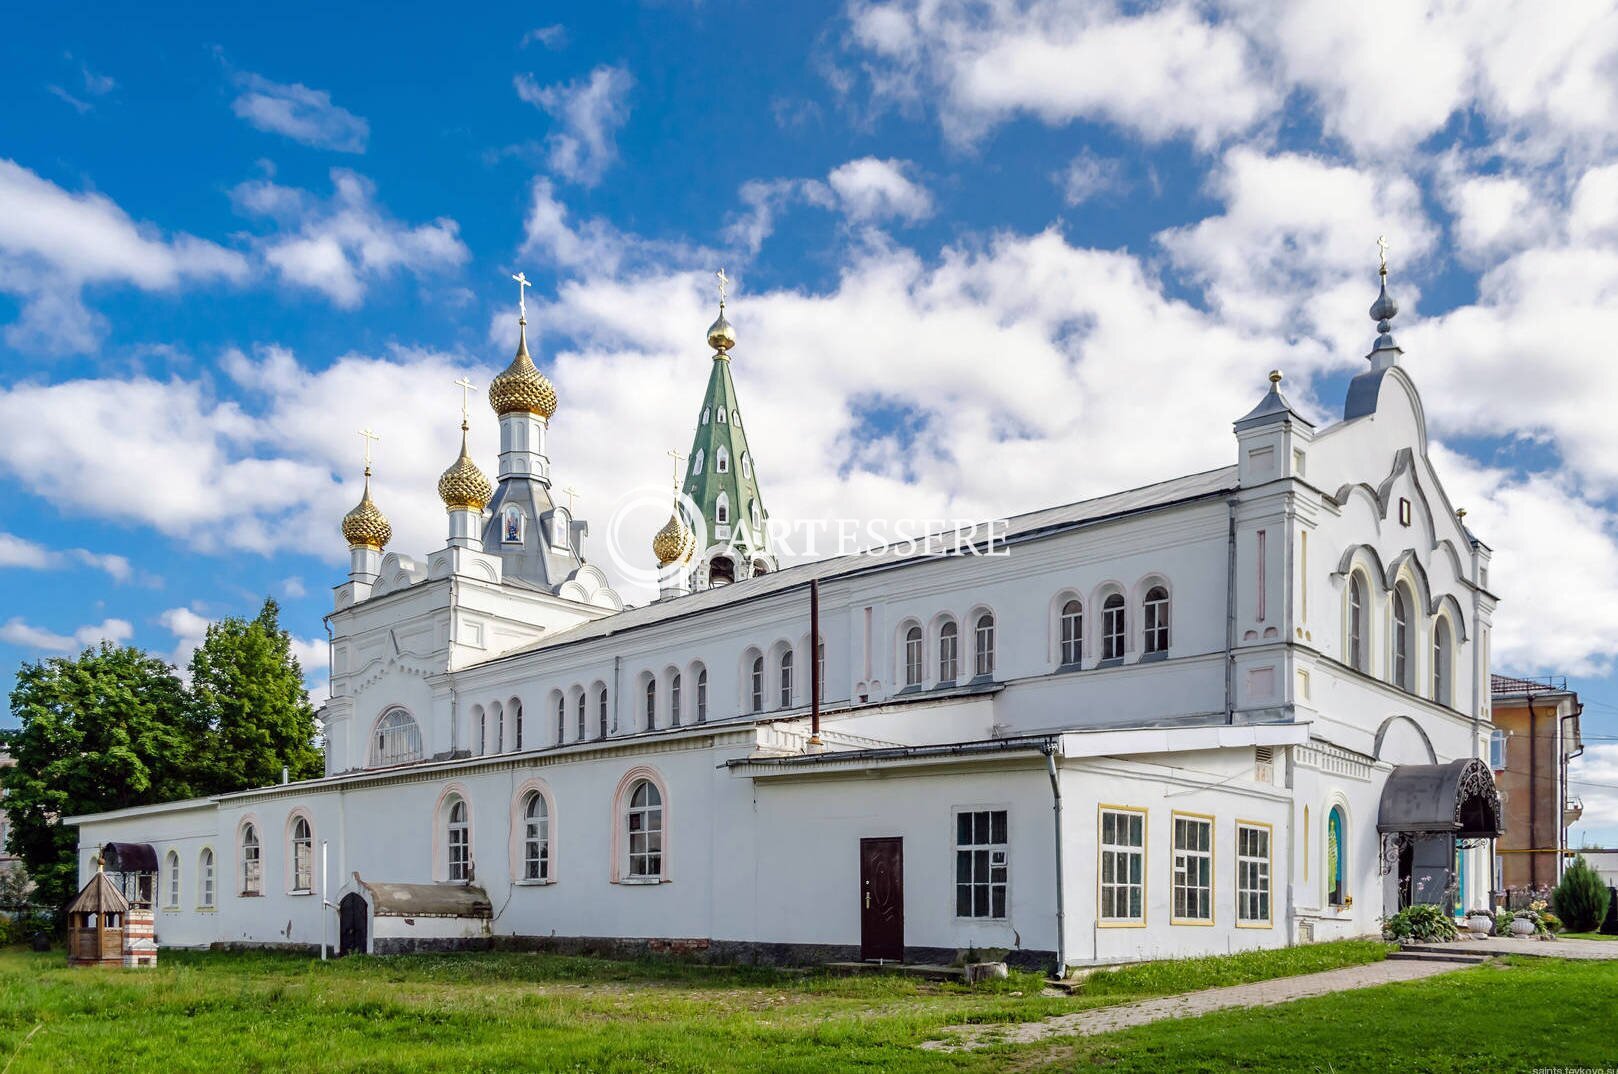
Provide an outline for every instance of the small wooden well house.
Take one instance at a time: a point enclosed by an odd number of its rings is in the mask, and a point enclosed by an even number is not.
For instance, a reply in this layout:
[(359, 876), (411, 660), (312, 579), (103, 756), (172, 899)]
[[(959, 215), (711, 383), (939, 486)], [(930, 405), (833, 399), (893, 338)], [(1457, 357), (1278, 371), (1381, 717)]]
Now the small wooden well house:
[(130, 904), (108, 878), (98, 863), (97, 872), (68, 906), (68, 965), (99, 966), (122, 966), (124, 962), (124, 925)]

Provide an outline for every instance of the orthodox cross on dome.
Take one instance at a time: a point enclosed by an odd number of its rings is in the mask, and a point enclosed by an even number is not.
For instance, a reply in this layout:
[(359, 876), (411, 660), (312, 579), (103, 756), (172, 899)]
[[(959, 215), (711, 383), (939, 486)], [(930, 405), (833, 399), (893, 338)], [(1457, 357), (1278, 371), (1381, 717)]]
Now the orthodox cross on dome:
[(372, 458), (372, 443), (381, 437), (368, 427), (356, 431), (363, 439), (363, 456), (365, 472), (369, 475)]
[(722, 267), (715, 273), (718, 281), (719, 297), (719, 303), (721, 311), (724, 310), (728, 285), (730, 280)]
[(525, 295), (526, 289), (532, 285), (527, 279), (524, 272), (520, 272), (511, 277), (514, 281), (519, 283), (519, 310), (520, 318), (524, 320), (526, 315), (525, 302)]
[(575, 497), (582, 498), (575, 488), (569, 486), (560, 491), (568, 497), (567, 508), (570, 513), (573, 511)]
[(1387, 252), (1390, 245), (1385, 235), (1377, 237), (1376, 244), (1379, 251), (1379, 258), (1380, 262), (1379, 275), (1386, 277), (1387, 273)]
[(682, 454), (676, 449), (671, 449), (666, 453), (673, 461), (673, 484), (678, 488), (683, 469), (684, 463), (688, 456)]
[(463, 427), (469, 423), (469, 407), (470, 393), (476, 388), (465, 375), (453, 383), (463, 391)]

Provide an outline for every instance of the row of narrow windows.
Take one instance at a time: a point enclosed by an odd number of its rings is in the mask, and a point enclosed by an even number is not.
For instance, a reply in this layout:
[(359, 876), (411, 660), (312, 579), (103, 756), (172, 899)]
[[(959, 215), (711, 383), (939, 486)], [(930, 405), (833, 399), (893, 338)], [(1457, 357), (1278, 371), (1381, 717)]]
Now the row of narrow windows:
[[(1402, 580), (1394, 585), (1389, 603), (1389, 651), (1388, 682), (1407, 692), (1417, 694), (1417, 657), (1421, 619), (1427, 622), (1428, 662), (1425, 696), (1440, 704), (1453, 706), (1454, 630), (1446, 614), (1418, 617), (1418, 606), (1408, 585)], [(1346, 662), (1356, 670), (1370, 675), (1371, 621), (1370, 588), (1362, 572), (1356, 570), (1350, 573), (1346, 596)]]
[[(729, 413), (732, 422), (739, 428), (742, 424), (739, 410), (732, 408)], [(723, 424), (727, 422), (727, 410), (723, 407), (719, 407), (716, 413), (718, 423)], [(709, 424), (710, 417), (713, 412), (710, 407), (704, 407), (701, 419), (701, 424), (705, 425)]]
[[(729, 473), (731, 468), (731, 460), (728, 448), (722, 445), (716, 448), (714, 459), (715, 472), (721, 474)], [(690, 475), (699, 476), (705, 472), (707, 458), (705, 449), (699, 448), (691, 460)], [(740, 459), (741, 474), (745, 479), (752, 479), (753, 470), (749, 452), (743, 452)]]

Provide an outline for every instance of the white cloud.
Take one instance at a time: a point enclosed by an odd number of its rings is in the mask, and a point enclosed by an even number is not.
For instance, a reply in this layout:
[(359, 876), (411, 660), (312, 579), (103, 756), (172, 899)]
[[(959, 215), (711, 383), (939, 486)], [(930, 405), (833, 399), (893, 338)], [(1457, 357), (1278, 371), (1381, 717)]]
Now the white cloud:
[(75, 629), (71, 634), (62, 634), (30, 624), (20, 617), (13, 617), (0, 626), (0, 641), (33, 651), (64, 654), (96, 646), (104, 640), (119, 645), (133, 636), (133, 626), (123, 619), (109, 618), (98, 624), (85, 625)]
[[(525, 220), (525, 239), (520, 251), (526, 256), (539, 256), (583, 275), (612, 275), (650, 271), (675, 271), (699, 265), (718, 264), (712, 251), (694, 244), (648, 239), (621, 231), (609, 221), (598, 217), (574, 221), (567, 206), (557, 197), (552, 181), (542, 176), (533, 181), (530, 208)], [(496, 318), (497, 325), (507, 324), (503, 314)], [(537, 324), (531, 323), (531, 339)]]
[(0, 203), (7, 208), (0, 215), (0, 291), (15, 296), (22, 305), (20, 318), (5, 329), (5, 342), (17, 348), (60, 352), (90, 350), (101, 336), (102, 321), (83, 306), (82, 291), (92, 285), (131, 285), (147, 291), (174, 292), (185, 282), (221, 279), (240, 281), (247, 276), (247, 260), (239, 253), (184, 233), (166, 239), (153, 226), (137, 223), (107, 196), (94, 192), (71, 193), (11, 160), (0, 159)]
[(917, 222), (933, 214), (933, 202), (929, 192), (906, 174), (913, 169), (908, 162), (865, 157), (840, 165), (828, 175), (827, 182), (836, 195), (844, 213), (857, 223), (873, 222), (894, 218), (909, 222)]
[(1610, 744), (1587, 743), (1581, 756), (1572, 759), (1568, 764), (1569, 793), (1583, 800), (1583, 813), (1570, 842), (1579, 842), (1580, 835), (1597, 845), (1610, 846), (1618, 839), (1618, 743)]
[(43, 546), (8, 533), (0, 532), (0, 567), (15, 567), (41, 569), (47, 568), (53, 563), (54, 557), (53, 551)]
[(1125, 185), (1119, 160), (1100, 157), (1087, 149), (1074, 156), (1065, 167), (1053, 177), (1063, 194), (1064, 202), (1069, 206), (1076, 206), (1100, 196), (1121, 191)]
[(520, 43), (523, 48), (537, 42), (547, 49), (554, 50), (564, 47), (567, 40), (566, 28), (560, 24), (552, 24), (546, 26), (533, 29), (525, 33)]
[(299, 84), (276, 83), (257, 74), (242, 71), (233, 77), (241, 92), (232, 103), (233, 112), (258, 130), (281, 134), (309, 146), (350, 153), (364, 153), (370, 129), (366, 120), (334, 104), (329, 93)]
[(1462, 260), (1473, 265), (1487, 265), (1504, 252), (1537, 244), (1554, 231), (1556, 224), (1549, 209), (1528, 182), (1516, 175), (1447, 175), (1440, 188), (1452, 215), (1451, 230), (1456, 248)]
[(323, 201), (306, 191), (260, 180), (240, 184), (231, 194), (240, 211), (273, 219), (281, 230), (259, 242), (264, 258), (287, 283), (321, 292), (340, 308), (355, 308), (362, 302), (368, 284), (402, 269), (420, 276), (460, 267), (470, 256), (455, 221), (443, 216), (429, 223), (412, 226), (391, 218), (377, 205), (375, 185), (363, 176), (345, 169), (332, 169), (333, 195)]
[(307, 594), (307, 587), (300, 576), (289, 576), (281, 581), (280, 585), (283, 595), (290, 599), (296, 599), (301, 598)]
[[(75, 564), (81, 564), (105, 572), (116, 582), (123, 583), (136, 579), (137, 574), (127, 557), (115, 554), (99, 553), (80, 548), (56, 550), (8, 533), (0, 532), (0, 568), (13, 567), (36, 569), (58, 569)], [(157, 581), (142, 574), (141, 580), (151, 585)]]
[(540, 88), (530, 75), (520, 74), (513, 80), (519, 97), (550, 115), (559, 128), (548, 139), (550, 167), (563, 178), (588, 186), (595, 185), (617, 157), (616, 132), (627, 120), (629, 113), (627, 97), (635, 81), (626, 68), (600, 65), (584, 79)]

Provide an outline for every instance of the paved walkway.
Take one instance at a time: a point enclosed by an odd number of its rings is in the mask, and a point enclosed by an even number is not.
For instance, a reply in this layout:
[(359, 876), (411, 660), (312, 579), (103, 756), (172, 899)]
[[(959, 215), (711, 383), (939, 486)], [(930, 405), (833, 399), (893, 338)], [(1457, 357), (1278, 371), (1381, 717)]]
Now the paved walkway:
[[(1059, 1036), (1101, 1034), (1168, 1018), (1194, 1016), (1232, 1007), (1268, 1006), (1335, 992), (1423, 978), (1468, 967), (1463, 963), (1434, 961), (1384, 961), (1316, 973), (1212, 989), (1060, 1015), (1036, 1022), (984, 1025), (964, 1025), (944, 1027), (949, 1039), (923, 1042), (922, 1049), (957, 1052), (1001, 1043), (1024, 1044)], [(1481, 943), (1456, 946), (1468, 954), (1487, 954)], [(1576, 940), (1536, 945), (1555, 948), (1570, 947)], [(1600, 941), (1582, 941), (1600, 947)]]
[(1466, 954), (1497, 956), (1509, 954), (1581, 960), (1618, 960), (1618, 940), (1559, 939), (1551, 941), (1528, 938), (1490, 936), (1480, 939), (1465, 939), (1446, 944), (1412, 945), (1411, 950), (1450, 951)]

